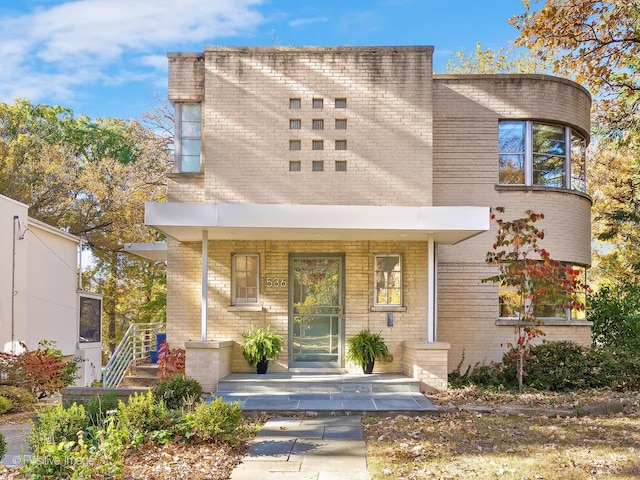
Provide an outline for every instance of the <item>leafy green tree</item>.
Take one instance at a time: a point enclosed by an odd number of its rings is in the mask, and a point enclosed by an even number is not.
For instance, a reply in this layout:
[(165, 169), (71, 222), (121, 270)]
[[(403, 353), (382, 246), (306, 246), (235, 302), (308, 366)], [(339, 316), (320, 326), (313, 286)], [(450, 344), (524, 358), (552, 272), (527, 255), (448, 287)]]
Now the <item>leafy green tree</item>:
[[(81, 237), (96, 259), (96, 266), (88, 272), (87, 285), (104, 296), (104, 310), (110, 349), (114, 349), (117, 338), (118, 311), (128, 311), (128, 321), (144, 304), (147, 309), (140, 318), (163, 318), (164, 265), (128, 257), (123, 248), (128, 243), (158, 240), (157, 235), (143, 224), (144, 202), (149, 201), (162, 201), (166, 194), (165, 178), (171, 164), (168, 137), (137, 122), (117, 119), (100, 119), (94, 122), (85, 116), (75, 116), (69, 108), (30, 103), (26, 100), (17, 100), (12, 104), (0, 103), (0, 192), (30, 206), (29, 215)], [(152, 283), (159, 278), (160, 290)]]
[(640, 354), (640, 289), (635, 285), (630, 285), (626, 283), (605, 284), (595, 293), (588, 297), (589, 309), (587, 315), (587, 319), (593, 322), (592, 333), (592, 345), (628, 350)]

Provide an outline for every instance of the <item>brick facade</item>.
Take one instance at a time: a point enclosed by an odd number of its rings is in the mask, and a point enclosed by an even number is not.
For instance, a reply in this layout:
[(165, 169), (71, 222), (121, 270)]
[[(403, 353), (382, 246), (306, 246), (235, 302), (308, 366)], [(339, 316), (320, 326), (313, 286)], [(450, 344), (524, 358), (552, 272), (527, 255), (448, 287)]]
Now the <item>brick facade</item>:
[[(202, 53), (169, 53), (169, 97), (172, 102), (202, 102), (202, 172), (169, 176), (168, 202), (312, 205), (396, 206), (506, 206), (508, 215), (519, 216), (526, 208), (544, 213), (545, 245), (555, 259), (585, 265), (590, 265), (590, 197), (564, 189), (498, 186), (498, 121), (504, 119), (548, 121), (567, 125), (588, 136), (590, 96), (583, 88), (570, 81), (542, 75), (432, 75), (432, 47), (263, 47), (239, 48), (209, 47)], [(266, 277), (288, 278), (290, 253), (335, 253), (343, 256), (345, 264), (345, 338), (366, 327), (383, 335), (393, 355), (393, 362), (376, 365), (378, 371), (410, 371), (435, 388), (446, 388), (446, 371), (456, 366), (464, 351), (467, 363), (498, 359), (513, 334), (513, 328), (498, 321), (497, 287), (480, 281), (494, 272), (483, 260), (493, 241), (493, 230), (454, 245), (438, 245), (437, 290), (438, 343), (429, 346), (427, 332), (428, 242), (408, 241), (219, 240), (208, 241), (208, 339), (234, 341), (230, 358), (231, 372), (250, 371), (237, 344), (250, 324), (273, 327), (287, 338), (289, 326), (289, 289), (266, 287)], [(168, 343), (179, 344), (200, 338), (201, 243), (168, 241)], [(402, 253), (404, 310), (393, 312), (394, 326), (387, 326), (387, 312), (373, 310), (373, 257), (375, 253)], [(244, 310), (231, 307), (231, 255), (238, 252), (259, 253), (261, 310)], [(584, 323), (547, 326), (547, 339), (569, 338), (588, 343), (591, 329)], [(288, 370), (288, 347), (269, 370)], [(346, 128), (336, 128), (336, 120), (346, 120)], [(291, 150), (291, 141), (299, 142), (300, 150)], [(291, 162), (299, 162), (300, 171), (291, 167)], [(301, 108), (290, 108), (299, 100)]]

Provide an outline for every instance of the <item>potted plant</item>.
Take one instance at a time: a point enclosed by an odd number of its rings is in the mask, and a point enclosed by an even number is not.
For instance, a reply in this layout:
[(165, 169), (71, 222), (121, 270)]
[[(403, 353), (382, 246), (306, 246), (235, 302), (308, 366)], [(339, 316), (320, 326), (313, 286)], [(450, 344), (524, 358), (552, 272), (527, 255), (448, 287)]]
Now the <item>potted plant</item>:
[(281, 351), (284, 340), (282, 336), (271, 330), (269, 325), (267, 328), (258, 328), (251, 324), (249, 329), (242, 334), (243, 340), (242, 344), (243, 350), (243, 355), (251, 367), (256, 366), (257, 373), (262, 374), (266, 373), (269, 359), (276, 359)]
[(348, 340), (348, 346), (347, 359), (361, 366), (365, 374), (371, 374), (373, 370), (376, 359), (382, 361), (390, 361), (393, 359), (380, 333), (372, 333), (368, 328), (362, 330), (357, 334)]

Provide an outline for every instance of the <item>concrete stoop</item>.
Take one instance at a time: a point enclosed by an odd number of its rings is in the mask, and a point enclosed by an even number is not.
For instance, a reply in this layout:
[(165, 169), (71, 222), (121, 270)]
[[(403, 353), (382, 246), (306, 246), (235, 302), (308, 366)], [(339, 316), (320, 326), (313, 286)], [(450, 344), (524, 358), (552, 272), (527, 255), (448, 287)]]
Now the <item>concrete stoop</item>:
[(366, 375), (350, 374), (323, 374), (276, 373), (263, 375), (251, 374), (230, 374), (219, 381), (217, 390), (211, 398), (221, 397), (228, 402), (238, 402), (246, 414), (272, 414), (287, 415), (299, 413), (305, 413), (313, 415), (357, 415), (362, 416), (403, 414), (423, 414), (434, 413), (439, 410), (420, 392), (420, 385), (418, 381), (402, 374), (390, 373)]

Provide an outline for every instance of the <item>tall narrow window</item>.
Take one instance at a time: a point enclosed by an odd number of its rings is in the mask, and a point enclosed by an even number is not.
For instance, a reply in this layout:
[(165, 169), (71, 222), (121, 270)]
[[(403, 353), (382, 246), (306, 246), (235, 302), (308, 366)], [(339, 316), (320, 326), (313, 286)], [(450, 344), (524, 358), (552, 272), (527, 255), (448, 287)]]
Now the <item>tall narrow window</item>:
[(398, 306), (402, 305), (402, 275), (401, 254), (378, 254), (374, 256), (374, 279), (375, 283), (374, 288), (374, 304), (382, 306)]
[(525, 184), (525, 122), (512, 122), (504, 121), (499, 123), (499, 184)]
[(232, 254), (232, 305), (238, 305), (257, 304), (259, 301), (259, 254)]
[(176, 104), (176, 117), (178, 120), (176, 123), (176, 138), (180, 140), (175, 145), (177, 165), (178, 171), (186, 173), (201, 171), (201, 104), (197, 103), (185, 103), (181, 104)]
[(586, 193), (586, 142), (584, 138), (572, 131), (571, 134), (571, 154), (570, 158), (571, 172), (571, 189)]
[(533, 123), (533, 185), (538, 185), (556, 187), (565, 187), (565, 173), (566, 151), (565, 131), (563, 126)]

